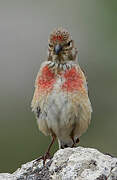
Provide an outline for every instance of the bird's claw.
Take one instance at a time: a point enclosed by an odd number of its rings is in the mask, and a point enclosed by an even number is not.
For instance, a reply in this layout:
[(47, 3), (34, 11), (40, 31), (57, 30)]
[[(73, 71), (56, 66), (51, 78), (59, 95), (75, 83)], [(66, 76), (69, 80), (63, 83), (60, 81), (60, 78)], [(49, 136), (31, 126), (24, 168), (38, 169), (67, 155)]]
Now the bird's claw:
[(50, 155), (49, 152), (46, 152), (43, 157), (43, 165), (45, 165), (45, 161), (48, 159), (50, 159)]
[(36, 164), (41, 160), (43, 160), (43, 165), (45, 165), (46, 160), (49, 159), (50, 159), (50, 155), (49, 152), (46, 152), (44, 155), (36, 159), (34, 162)]

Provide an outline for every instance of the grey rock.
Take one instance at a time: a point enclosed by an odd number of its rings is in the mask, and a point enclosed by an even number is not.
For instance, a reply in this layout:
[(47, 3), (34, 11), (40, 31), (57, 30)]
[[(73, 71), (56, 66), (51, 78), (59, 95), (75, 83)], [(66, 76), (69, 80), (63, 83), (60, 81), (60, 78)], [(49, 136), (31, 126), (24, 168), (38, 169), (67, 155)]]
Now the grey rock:
[(103, 180), (117, 180), (117, 158), (109, 155), (106, 155), (102, 153), (95, 149), (89, 148), (78, 147), (76, 148), (68, 148), (59, 150), (55, 153), (53, 158), (49, 160), (47, 160), (45, 166), (43, 166), (43, 162), (41, 159), (38, 163), (34, 160), (25, 164), (20, 168), (12, 174), (5, 173), (1, 173), (0, 176), (0, 180), (52, 180)]
[(16, 180), (15, 176), (11, 174), (7, 173), (0, 173), (0, 180)]

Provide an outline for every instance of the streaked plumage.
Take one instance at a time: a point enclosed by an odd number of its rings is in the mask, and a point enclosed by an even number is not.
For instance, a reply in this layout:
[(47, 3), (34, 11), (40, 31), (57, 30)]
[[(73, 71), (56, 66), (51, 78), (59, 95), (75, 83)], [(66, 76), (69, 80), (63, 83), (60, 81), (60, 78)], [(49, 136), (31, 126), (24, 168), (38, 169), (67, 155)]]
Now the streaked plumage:
[(74, 49), (74, 44), (72, 39), (68, 32), (61, 28), (55, 30), (50, 36), (49, 42), (48, 53), (48, 57), (46, 61), (42, 63), (41, 67), (37, 76), (35, 84), (35, 90), (34, 95), (31, 106), (36, 115), (39, 128), (42, 132), (46, 135), (56, 136), (58, 138), (59, 146), (60, 148), (71, 147), (75, 144), (76, 140), (86, 131), (90, 123), (92, 110), (90, 101), (88, 97), (88, 93), (87, 84), (84, 74), (81, 69), (77, 61), (77, 51), (75, 47)]

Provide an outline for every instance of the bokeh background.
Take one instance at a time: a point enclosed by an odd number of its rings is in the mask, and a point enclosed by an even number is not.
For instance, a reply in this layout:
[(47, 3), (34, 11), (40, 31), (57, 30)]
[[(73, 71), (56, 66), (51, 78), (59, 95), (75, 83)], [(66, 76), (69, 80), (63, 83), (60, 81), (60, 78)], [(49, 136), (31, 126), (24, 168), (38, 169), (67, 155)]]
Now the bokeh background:
[[(0, 0), (0, 172), (12, 172), (18, 168), (21, 164), (34, 159), (44, 153), (50, 141), (50, 138), (43, 135), (38, 130), (35, 118), (31, 110), (30, 105), (34, 89), (34, 82), (41, 62), (46, 59), (47, 45), (48, 36), (53, 29), (60, 26), (68, 29), (71, 33), (76, 45), (79, 49), (80, 57), (79, 61), (80, 65), (87, 73), (90, 96), (93, 108), (92, 122), (87, 132), (80, 138), (80, 146), (96, 148), (103, 152), (107, 152), (117, 156), (117, 0), (48, 0)], [(57, 142), (52, 149), (53, 154), (57, 149)]]

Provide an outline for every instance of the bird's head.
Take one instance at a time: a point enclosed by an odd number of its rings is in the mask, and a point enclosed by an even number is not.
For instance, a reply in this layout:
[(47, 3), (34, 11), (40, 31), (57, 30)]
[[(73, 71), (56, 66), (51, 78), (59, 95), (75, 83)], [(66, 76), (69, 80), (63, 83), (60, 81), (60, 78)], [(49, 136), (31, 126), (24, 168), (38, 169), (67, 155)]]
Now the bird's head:
[(55, 29), (50, 35), (48, 47), (48, 60), (50, 61), (54, 61), (62, 63), (63, 62), (68, 61), (75, 60), (77, 52), (76, 48), (74, 48), (74, 43), (71, 36), (70, 35), (68, 31), (62, 28), (57, 28), (59, 29)]

